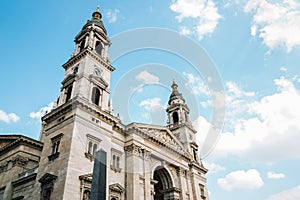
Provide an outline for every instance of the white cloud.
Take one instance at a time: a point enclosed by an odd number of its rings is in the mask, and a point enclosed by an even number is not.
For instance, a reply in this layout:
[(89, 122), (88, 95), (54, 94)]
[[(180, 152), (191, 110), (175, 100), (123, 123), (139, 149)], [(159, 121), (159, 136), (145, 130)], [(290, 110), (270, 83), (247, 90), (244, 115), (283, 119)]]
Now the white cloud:
[(34, 119), (39, 119), (43, 116), (48, 112), (52, 110), (53, 106), (53, 102), (51, 103), (46, 106), (39, 109), (39, 111), (35, 112), (31, 112), (29, 116)]
[(119, 11), (118, 9), (113, 9), (115, 10), (109, 10), (106, 14), (107, 19), (108, 17), (108, 22), (111, 23), (115, 23), (116, 22), (118, 17)]
[(223, 178), (218, 179), (217, 181), (220, 187), (225, 190), (230, 191), (233, 189), (237, 188), (246, 189), (256, 189), (262, 187), (264, 183), (261, 177), (259, 172), (255, 169), (251, 169), (247, 171), (240, 170), (234, 171), (228, 174)]
[(15, 122), (14, 123), (20, 120), (20, 117), (18, 116), (14, 113), (7, 113), (1, 110), (0, 111), (0, 121), (2, 121), (8, 124), (11, 122)]
[(299, 200), (300, 198), (300, 186), (298, 186), (293, 188), (292, 188), (281, 192), (277, 194), (273, 195), (266, 200), (284, 200), (282, 199), (287, 200)]
[(148, 72), (148, 71), (145, 70), (143, 71), (136, 76), (136, 80), (141, 81), (142, 81), (147, 84), (150, 83), (159, 83), (159, 77), (156, 76)]
[(180, 34), (184, 35), (188, 35), (192, 34), (192, 33), (191, 29), (185, 26), (181, 27), (180, 28)]
[(251, 28), (251, 36), (257, 36), (263, 39), (263, 43), (271, 49), (281, 46), (285, 46), (288, 52), (292, 50), (296, 46), (300, 45), (300, 5), (299, 1), (293, 0), (286, 0), (281, 2), (275, 1), (274, 2), (265, 0), (249, 0), (245, 6), (243, 10), (247, 13), (254, 13), (253, 20)]
[(280, 66), (280, 71), (287, 72), (287, 68), (283, 66), (281, 68)]
[(209, 173), (215, 173), (217, 172), (226, 170), (226, 168), (217, 164), (213, 163), (205, 162), (203, 163), (204, 167), (206, 167), (209, 171)]
[(140, 107), (142, 107), (147, 110), (149, 110), (153, 107), (157, 106), (158, 105), (162, 105), (160, 104), (161, 100), (161, 99), (157, 97), (151, 99), (147, 99), (142, 101), (141, 100)]
[(292, 81), (280, 76), (280, 78), (273, 81), (278, 88), (278, 92), (261, 98), (259, 101), (249, 102), (247, 106), (251, 116), (246, 117), (247, 113), (244, 114), (245, 116), (235, 121), (232, 125), (233, 130), (222, 133), (219, 141), (214, 151), (214, 155), (221, 157), (228, 155), (234, 155), (249, 159), (248, 161), (268, 163), (273, 163), (280, 160), (289, 159), (300, 159), (300, 153), (299, 155), (300, 147), (298, 143), (300, 139), (300, 103), (300, 95)]
[(196, 95), (199, 94), (209, 95), (210, 93), (209, 89), (208, 87), (200, 77), (197, 77), (192, 74), (184, 72), (183, 73), (184, 77), (187, 79), (187, 83), (184, 85), (188, 88), (191, 88), (191, 93)]
[(202, 40), (204, 36), (212, 33), (215, 29), (218, 24), (219, 20), (221, 19), (221, 15), (218, 13), (218, 9), (215, 4), (214, 1), (210, 0), (173, 0), (171, 6), (170, 4), (170, 9), (175, 12), (179, 14), (176, 18), (177, 19), (179, 23), (183, 23), (184, 20), (191, 20), (192, 22), (192, 28), (189, 28), (190, 31), (198, 37), (199, 40)]
[(235, 82), (228, 81), (230, 82), (226, 82), (226, 84), (228, 92), (229, 93), (233, 94), (233, 97), (236, 98), (244, 96), (253, 96), (256, 94), (253, 92), (247, 92), (243, 91), (239, 88)]
[(269, 179), (280, 179), (285, 178), (285, 174), (281, 173), (269, 172), (268, 171), (267, 176)]
[(211, 125), (210, 124), (203, 116), (198, 116), (198, 118), (194, 121), (193, 122), (193, 127), (194, 127), (196, 131), (197, 129), (198, 134), (196, 134), (196, 139), (199, 146), (203, 146), (202, 145), (205, 139), (206, 135), (207, 135)]

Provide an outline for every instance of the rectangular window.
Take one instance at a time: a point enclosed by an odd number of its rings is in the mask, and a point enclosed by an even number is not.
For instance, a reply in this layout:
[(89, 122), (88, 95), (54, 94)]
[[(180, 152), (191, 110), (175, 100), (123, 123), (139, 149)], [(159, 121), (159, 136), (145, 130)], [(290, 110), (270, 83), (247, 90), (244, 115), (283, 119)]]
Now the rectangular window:
[(121, 172), (121, 163), (120, 165), (121, 160), (122, 152), (118, 150), (114, 149), (112, 149), (111, 152), (111, 169), (115, 171), (116, 172)]
[(56, 137), (51, 138), (52, 146), (51, 155), (48, 156), (49, 161), (56, 160), (54, 159), (58, 158), (59, 154), (60, 154), (59, 150), (61, 139), (63, 135), (63, 133), (61, 133), (55, 136)]
[(205, 195), (205, 191), (204, 186), (205, 185), (199, 184), (200, 187), (201, 199), (205, 200), (206, 199)]
[(99, 148), (101, 140), (101, 139), (98, 138), (92, 135), (88, 134), (87, 135), (87, 140), (85, 156), (92, 161), (96, 152)]

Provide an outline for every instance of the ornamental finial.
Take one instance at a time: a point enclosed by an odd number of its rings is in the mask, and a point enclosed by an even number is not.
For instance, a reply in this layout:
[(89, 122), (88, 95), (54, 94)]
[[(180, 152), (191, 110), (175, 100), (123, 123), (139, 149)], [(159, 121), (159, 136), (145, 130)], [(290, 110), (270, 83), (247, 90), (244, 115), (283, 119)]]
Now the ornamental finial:
[(96, 11), (97, 12), (101, 13), (100, 12), (100, 4), (98, 4)]
[(96, 11), (92, 14), (93, 20), (98, 20), (99, 21), (102, 17), (102, 16), (100, 12), (100, 5), (98, 5)]
[(178, 92), (178, 86), (173, 78), (173, 82), (171, 88), (172, 86), (172, 93), (177, 92)]

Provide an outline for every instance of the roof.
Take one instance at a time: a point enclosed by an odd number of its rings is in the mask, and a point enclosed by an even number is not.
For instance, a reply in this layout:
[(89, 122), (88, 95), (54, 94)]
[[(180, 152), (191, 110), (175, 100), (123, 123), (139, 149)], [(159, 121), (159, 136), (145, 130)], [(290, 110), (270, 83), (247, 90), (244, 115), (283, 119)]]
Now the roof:
[(0, 155), (1, 155), (17, 147), (17, 146), (24, 145), (29, 146), (38, 150), (42, 151), (43, 147), (43, 143), (37, 140), (21, 135), (0, 135)]
[(133, 131), (141, 134), (145, 136), (146, 136), (147, 139), (152, 141), (161, 146), (186, 158), (190, 161), (191, 157), (190, 153), (186, 150), (182, 144), (172, 133), (167, 127), (161, 126), (152, 125), (140, 123), (131, 123), (133, 124), (129, 124), (126, 128), (127, 131)]

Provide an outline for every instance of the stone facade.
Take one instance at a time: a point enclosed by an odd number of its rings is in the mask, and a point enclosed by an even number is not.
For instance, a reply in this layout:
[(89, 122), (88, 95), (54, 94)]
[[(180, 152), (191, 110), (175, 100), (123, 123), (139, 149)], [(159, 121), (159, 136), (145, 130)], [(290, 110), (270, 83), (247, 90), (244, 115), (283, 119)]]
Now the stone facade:
[[(189, 109), (175, 82), (172, 85), (172, 91), (167, 109), (168, 125), (164, 126), (136, 123), (124, 125), (117, 116), (112, 115), (109, 99), (110, 85), (110, 76), (115, 68), (111, 65), (107, 54), (110, 42), (103, 24), (100, 11), (97, 9), (75, 38), (76, 48), (70, 59), (64, 64), (65, 74), (59, 98), (55, 102), (54, 108), (42, 118), (42, 128), (39, 141), (27, 138), (31, 145), (20, 144), (4, 151), (17, 138), (26, 138), (22, 136), (7, 136), (15, 139), (0, 141), (0, 199), (72, 199), (85, 200), (90, 198), (94, 159), (94, 155), (101, 147), (107, 154), (106, 198), (110, 200), (193, 200), (208, 199), (205, 176), (207, 172), (198, 157), (198, 147), (195, 141), (196, 132), (192, 127), (189, 117)], [(19, 151), (22, 147), (23, 151)]]
[(33, 185), (34, 185), (36, 179), (38, 166), (43, 146), (41, 142), (35, 140), (24, 136), (18, 135), (1, 135), (0, 139), (0, 198), (1, 200), (22, 198), (27, 199), (31, 199), (34, 189)]

